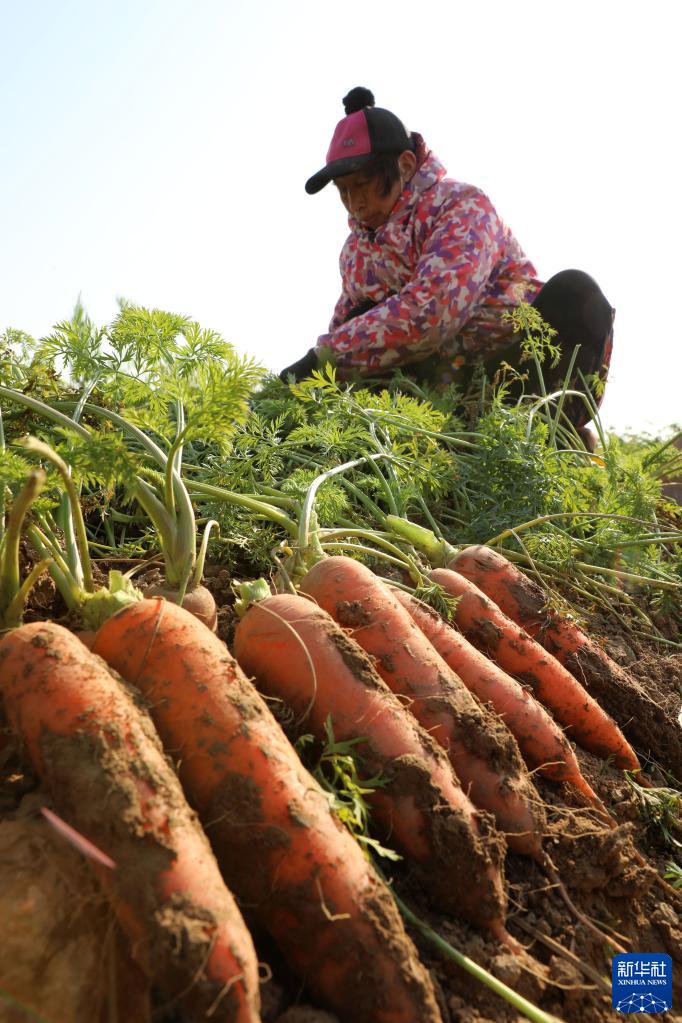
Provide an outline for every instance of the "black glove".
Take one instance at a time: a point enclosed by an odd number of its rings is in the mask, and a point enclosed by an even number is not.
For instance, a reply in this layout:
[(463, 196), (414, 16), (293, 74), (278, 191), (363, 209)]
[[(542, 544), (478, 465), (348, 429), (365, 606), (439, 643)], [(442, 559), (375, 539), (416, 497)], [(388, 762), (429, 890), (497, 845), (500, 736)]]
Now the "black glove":
[(285, 383), (289, 383), (292, 376), (296, 382), (299, 382), (312, 374), (313, 370), (317, 369), (319, 364), (317, 350), (312, 348), (300, 359), (280, 372), (279, 379)]
[[(292, 376), (297, 383), (311, 375), (312, 371), (319, 368), (328, 358), (320, 361), (318, 349), (312, 348), (300, 359), (280, 372), (279, 379), (287, 384)], [(351, 309), (343, 322), (345, 323), (373, 308), (377, 304), (368, 298)]]

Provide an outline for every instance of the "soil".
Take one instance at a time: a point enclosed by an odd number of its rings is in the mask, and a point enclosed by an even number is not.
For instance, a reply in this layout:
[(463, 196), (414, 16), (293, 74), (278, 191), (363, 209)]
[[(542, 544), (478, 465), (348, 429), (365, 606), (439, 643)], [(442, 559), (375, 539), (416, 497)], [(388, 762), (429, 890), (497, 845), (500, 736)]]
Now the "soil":
[[(682, 1023), (682, 894), (662, 879), (669, 863), (682, 864), (679, 802), (666, 823), (645, 818), (639, 793), (621, 772), (574, 746), (582, 771), (618, 824), (613, 830), (570, 789), (533, 776), (546, 813), (545, 847), (576, 910), (571, 910), (555, 885), (531, 859), (509, 852), (506, 857), (509, 932), (528, 950), (524, 957), (514, 956), (482, 932), (427, 900), (418, 876), (403, 863), (384, 865), (395, 887), (412, 911), (449, 943), (537, 1005), (567, 1023), (609, 1023), (623, 1017), (611, 1009), (610, 988), (611, 958), (618, 947), (633, 951), (669, 953), (673, 960), (673, 1011), (649, 1018)], [(116, 992), (130, 999), (130, 1006), (112, 1018), (142, 1023), (154, 1017), (154, 1023), (192, 1023), (175, 1010), (166, 1010), (130, 960), (109, 908), (79, 854), (50, 828), (38, 811), (48, 800), (0, 717), (0, 918), (3, 924), (0, 946), (0, 1023), (26, 1023), (41, 1017), (51, 1023), (103, 1022)], [(672, 708), (678, 708), (682, 682), (682, 654), (665, 654), (621, 625), (602, 617), (591, 622), (592, 635), (606, 645), (610, 654), (661, 709), (660, 729), (678, 728)], [(444, 1023), (519, 1023), (526, 1018), (449, 959), (413, 925), (407, 926), (434, 981)], [(338, 1023), (289, 972), (267, 936), (253, 932), (262, 969), (262, 1023)], [(218, 568), (207, 571), (207, 584), (219, 601), (218, 634), (229, 643), (234, 624), (230, 573)], [(27, 619), (65, 616), (47, 582), (35, 592)], [(682, 789), (682, 782), (659, 764), (648, 764), (646, 773), (653, 783)]]

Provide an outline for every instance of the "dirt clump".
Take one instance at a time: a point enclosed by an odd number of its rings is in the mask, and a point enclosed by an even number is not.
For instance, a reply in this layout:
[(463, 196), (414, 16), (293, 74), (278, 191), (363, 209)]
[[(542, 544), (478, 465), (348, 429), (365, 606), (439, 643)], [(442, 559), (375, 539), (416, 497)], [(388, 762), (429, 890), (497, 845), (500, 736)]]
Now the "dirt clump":
[(149, 1009), (149, 987), (130, 957), (109, 905), (82, 856), (53, 830), (39, 811), (46, 801), (40, 790), (24, 796), (15, 812), (0, 821), (0, 918), (4, 929), (0, 948), (0, 1018), (5, 1023), (25, 1023), (32, 1013), (52, 1021), (75, 1023), (105, 1023), (111, 1005), (117, 1005), (127, 1022), (142, 1023)]

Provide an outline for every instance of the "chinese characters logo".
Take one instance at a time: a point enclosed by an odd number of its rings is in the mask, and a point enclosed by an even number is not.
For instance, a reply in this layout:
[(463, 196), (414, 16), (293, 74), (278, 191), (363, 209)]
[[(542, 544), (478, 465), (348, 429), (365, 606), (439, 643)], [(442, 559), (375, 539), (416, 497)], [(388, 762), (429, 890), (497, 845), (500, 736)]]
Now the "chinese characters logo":
[(670, 956), (664, 953), (628, 953), (615, 956), (612, 961), (612, 1007), (619, 1013), (663, 1013), (672, 1009), (672, 961)]

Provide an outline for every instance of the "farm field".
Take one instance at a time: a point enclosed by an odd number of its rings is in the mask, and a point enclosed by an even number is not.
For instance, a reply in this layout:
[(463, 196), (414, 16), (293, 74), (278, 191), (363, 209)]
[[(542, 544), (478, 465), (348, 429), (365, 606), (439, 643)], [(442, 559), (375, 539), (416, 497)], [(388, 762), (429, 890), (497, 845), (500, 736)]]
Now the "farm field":
[(620, 438), (603, 433), (590, 453), (564, 413), (567, 395), (545, 393), (542, 367), (552, 355), (542, 324), (527, 321), (524, 395), (512, 402), (507, 380), (481, 381), (466, 394), (426, 392), (408, 376), (343, 384), (329, 368), (296, 385), (270, 377), (217, 334), (182, 316), (123, 303), (113, 324), (98, 328), (80, 306), (45, 339), (10, 331), (0, 338), (0, 872), (0, 1021), (259, 1021), (268, 1023), (514, 1023), (526, 1019), (605, 1023), (620, 1016), (611, 1007), (611, 958), (628, 951), (660, 953), (672, 957), (674, 1008), (654, 1018), (682, 1020), (682, 511), (673, 488), (682, 468), (678, 427), (661, 438)]

